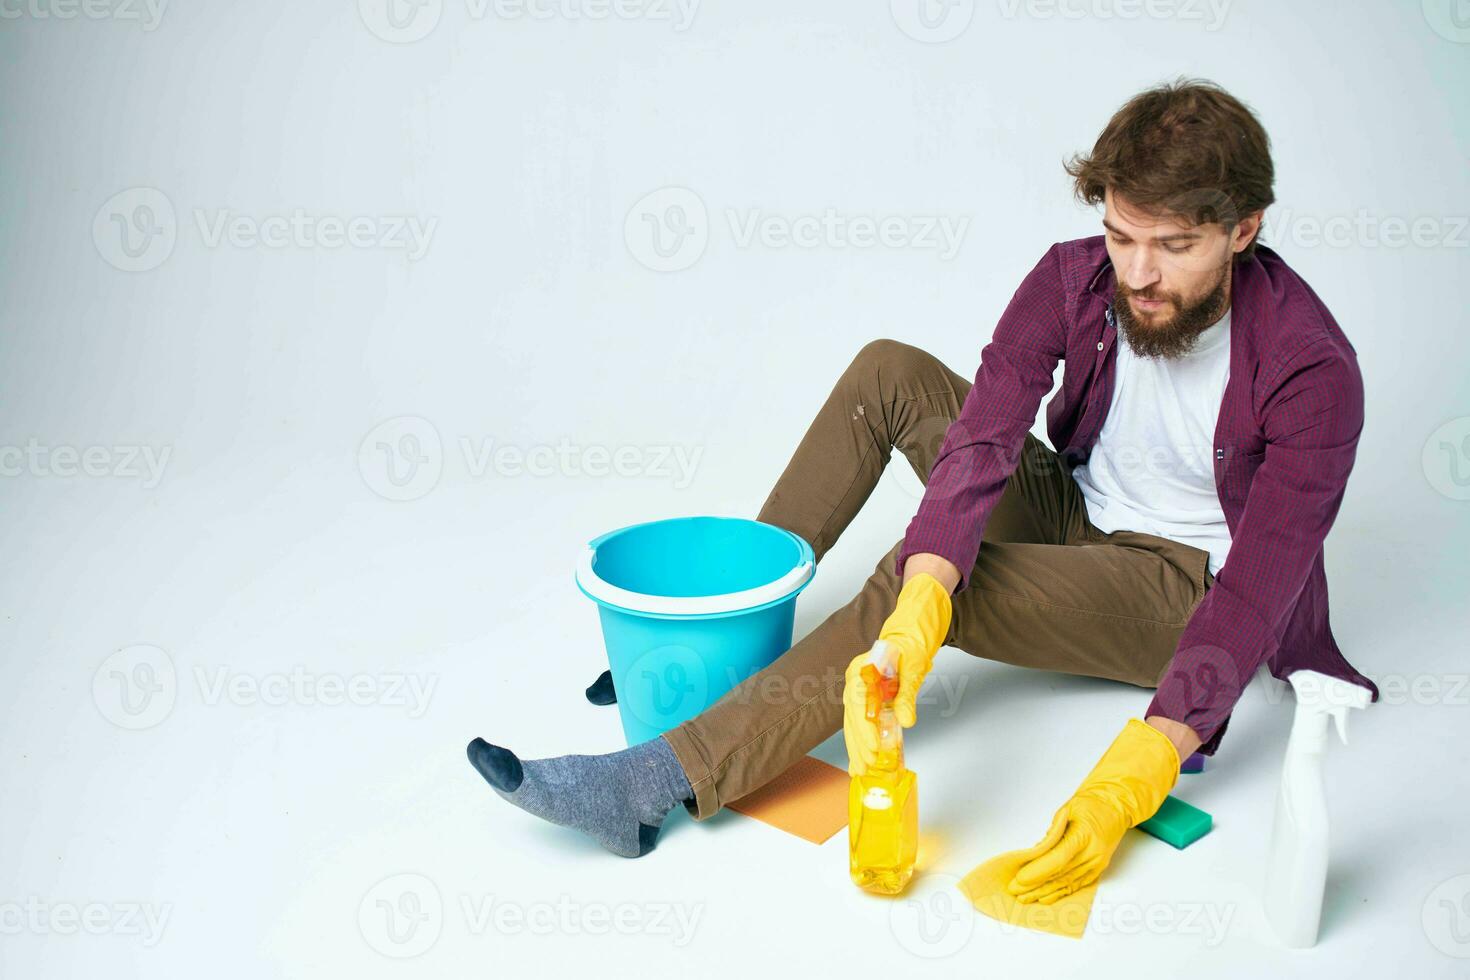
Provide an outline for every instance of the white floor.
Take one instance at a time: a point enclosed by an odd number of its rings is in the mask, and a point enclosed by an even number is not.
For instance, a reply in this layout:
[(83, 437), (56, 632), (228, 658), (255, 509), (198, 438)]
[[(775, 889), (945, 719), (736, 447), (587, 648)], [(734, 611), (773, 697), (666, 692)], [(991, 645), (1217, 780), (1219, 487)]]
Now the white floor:
[[(1354, 722), (1350, 747), (1333, 746), (1329, 762), (1334, 858), (1320, 946), (1310, 954), (1279, 952), (1258, 906), (1272, 799), (1290, 708), (1254, 685), (1216, 762), (1177, 791), (1215, 816), (1216, 830), (1183, 853), (1135, 834), (1109, 872), (1084, 941), (1017, 933), (967, 910), (955, 879), (994, 852), (1028, 844), (1145, 694), (1116, 685), (1005, 667), (945, 651), (909, 751), (922, 788), (923, 874), (899, 901), (865, 897), (846, 880), (844, 832), (819, 848), (728, 811), (701, 825), (677, 811), (652, 856), (624, 861), (570, 832), (541, 824), (497, 800), (463, 758), (463, 743), (478, 733), (533, 756), (620, 747), (616, 709), (588, 706), (581, 691), (601, 667), (597, 616), (569, 579), (577, 542), (610, 525), (609, 505), (592, 487), (496, 487), (515, 523), (476, 505), (485, 486), (449, 481), (407, 506), (374, 498), (351, 464), (166, 483), (146, 508), (84, 486), (53, 485), (18, 494), (6, 552), (45, 560), (8, 580), (4, 643), (3, 953), (6, 976), (444, 976), (586, 970), (634, 977), (692, 970), (731, 978), (765, 970), (972, 970), (1098, 976), (1181, 970), (1230, 977), (1255, 964), (1302, 977), (1334, 969), (1451, 977), (1463, 969), (1467, 850), (1461, 760), (1466, 691), (1443, 691), (1447, 703), (1377, 705)], [(911, 505), (912, 475), (894, 468), (799, 604), (798, 631), (808, 630), (856, 587)], [(1454, 676), (1452, 632), (1384, 621), (1392, 601), (1341, 605), (1337, 629), (1370, 670), (1391, 667), (1388, 650), (1414, 650), (1424, 674)], [(1333, 567), (1343, 592), (1367, 592), (1361, 576)], [(816, 751), (841, 766), (840, 736)], [(1399, 580), (1410, 579), (1413, 555), (1395, 555)], [(1457, 903), (1455, 932), (1440, 901)]]

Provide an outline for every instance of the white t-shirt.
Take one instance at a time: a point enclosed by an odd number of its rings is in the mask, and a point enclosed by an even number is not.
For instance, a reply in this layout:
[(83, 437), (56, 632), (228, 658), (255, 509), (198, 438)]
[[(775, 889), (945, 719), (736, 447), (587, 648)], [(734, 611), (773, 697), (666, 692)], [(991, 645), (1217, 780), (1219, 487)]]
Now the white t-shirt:
[(1121, 334), (1116, 338), (1117, 360), (1111, 407), (1088, 461), (1071, 471), (1085, 499), (1090, 521), (1102, 531), (1132, 530), (1164, 537), (1210, 552), (1209, 572), (1216, 575), (1224, 564), (1231, 540), (1214, 482), (1213, 445), (1217, 418), (1229, 374), (1230, 348), (1230, 311), (1202, 333), (1190, 353), (1178, 358), (1145, 358), (1136, 356)]

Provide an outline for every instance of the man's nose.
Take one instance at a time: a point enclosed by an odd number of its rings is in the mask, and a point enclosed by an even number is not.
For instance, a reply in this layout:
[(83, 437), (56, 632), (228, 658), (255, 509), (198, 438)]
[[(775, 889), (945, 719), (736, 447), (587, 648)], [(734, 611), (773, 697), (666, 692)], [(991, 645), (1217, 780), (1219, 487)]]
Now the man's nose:
[(1148, 249), (1139, 248), (1134, 250), (1124, 271), (1128, 287), (1135, 292), (1146, 290), (1158, 282), (1161, 278), (1158, 266), (1153, 260)]

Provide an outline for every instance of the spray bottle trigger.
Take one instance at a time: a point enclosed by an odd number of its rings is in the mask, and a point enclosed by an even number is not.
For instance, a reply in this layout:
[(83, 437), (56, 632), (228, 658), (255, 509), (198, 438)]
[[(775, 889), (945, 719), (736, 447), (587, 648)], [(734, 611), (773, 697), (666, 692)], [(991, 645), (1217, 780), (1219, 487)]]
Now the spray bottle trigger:
[(1352, 710), (1365, 708), (1371, 701), (1371, 692), (1358, 685), (1348, 685), (1350, 696), (1345, 703), (1340, 703), (1330, 708), (1337, 732), (1343, 745), (1348, 745), (1348, 720)]
[[(1352, 710), (1365, 708), (1372, 700), (1371, 692), (1363, 686), (1309, 669), (1292, 671), (1288, 678), (1297, 696), (1297, 718), (1330, 716), (1344, 746), (1348, 743), (1347, 730), (1348, 716)], [(1325, 737), (1325, 727), (1318, 727), (1318, 731)], [(1325, 719), (1318, 724), (1325, 726)]]

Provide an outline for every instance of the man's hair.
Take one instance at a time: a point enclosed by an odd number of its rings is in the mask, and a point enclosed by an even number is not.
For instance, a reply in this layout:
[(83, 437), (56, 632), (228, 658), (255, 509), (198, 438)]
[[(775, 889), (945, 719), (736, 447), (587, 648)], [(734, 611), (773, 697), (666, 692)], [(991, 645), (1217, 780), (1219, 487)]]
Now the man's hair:
[[(1075, 155), (1063, 165), (1074, 181), (1077, 198), (1091, 205), (1103, 203), (1105, 189), (1149, 213), (1176, 215), (1193, 224), (1220, 223), (1228, 229), (1243, 218), (1272, 204), (1274, 171), (1267, 134), (1252, 110), (1213, 82), (1182, 78), (1139, 93), (1118, 110), (1098, 138), (1090, 155)], [(1260, 230), (1237, 257), (1252, 255)]]

